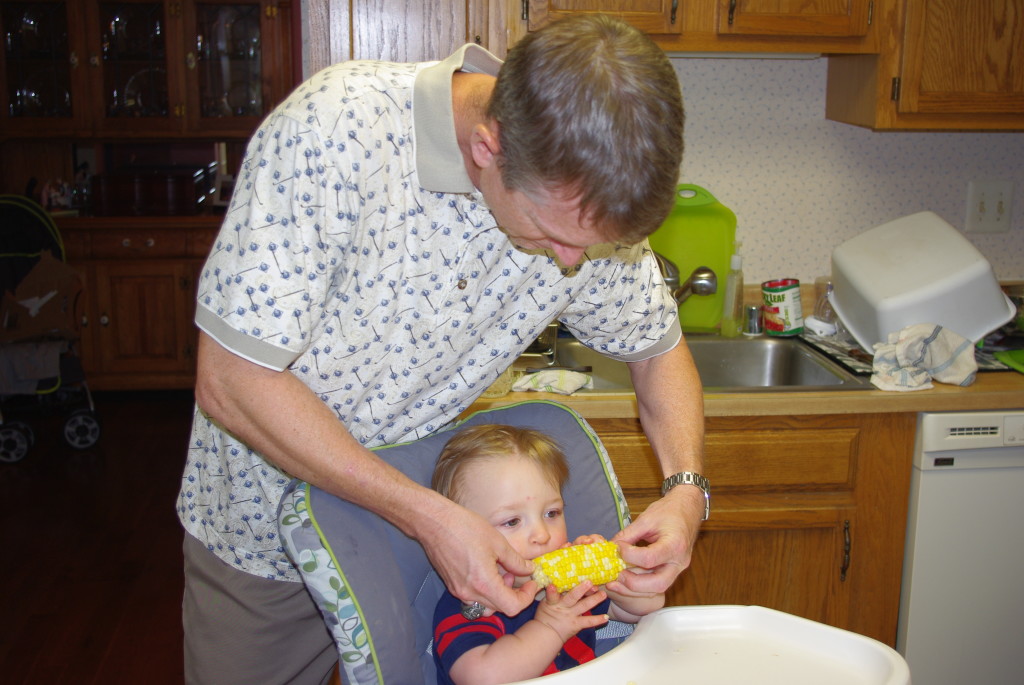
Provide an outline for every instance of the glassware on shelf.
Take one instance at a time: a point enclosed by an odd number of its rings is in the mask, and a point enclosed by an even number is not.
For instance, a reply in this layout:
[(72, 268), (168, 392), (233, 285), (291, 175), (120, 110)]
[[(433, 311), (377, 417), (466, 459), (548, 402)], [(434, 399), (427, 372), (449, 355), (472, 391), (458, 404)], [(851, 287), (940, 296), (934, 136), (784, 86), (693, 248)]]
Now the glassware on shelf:
[(100, 8), (103, 79), (107, 116), (115, 118), (124, 117), (167, 117), (169, 113), (169, 89), (166, 68), (166, 49), (163, 21), (164, 4), (160, 2), (136, 3), (102, 2)]
[(5, 28), (4, 45), (8, 108), (8, 115), (16, 118), (69, 117), (73, 114), (70, 90), (70, 72), (71, 56), (68, 45), (67, 12), (65, 3), (5, 2), (0, 6), (0, 21)]
[(198, 60), (201, 116), (217, 118), (237, 116), (261, 116), (263, 108), (261, 87), (262, 75), (261, 37), (258, 4), (216, 5), (211, 3), (200, 5), (197, 9), (196, 53)]

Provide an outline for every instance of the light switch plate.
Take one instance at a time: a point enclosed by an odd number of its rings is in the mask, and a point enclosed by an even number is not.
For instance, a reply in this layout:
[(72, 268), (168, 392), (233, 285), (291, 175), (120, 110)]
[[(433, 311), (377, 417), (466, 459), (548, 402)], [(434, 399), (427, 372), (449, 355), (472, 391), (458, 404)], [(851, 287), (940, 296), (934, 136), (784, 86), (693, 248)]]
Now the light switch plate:
[(971, 181), (968, 185), (965, 231), (977, 233), (1001, 233), (1009, 230), (1011, 222), (1013, 183), (1009, 181)]

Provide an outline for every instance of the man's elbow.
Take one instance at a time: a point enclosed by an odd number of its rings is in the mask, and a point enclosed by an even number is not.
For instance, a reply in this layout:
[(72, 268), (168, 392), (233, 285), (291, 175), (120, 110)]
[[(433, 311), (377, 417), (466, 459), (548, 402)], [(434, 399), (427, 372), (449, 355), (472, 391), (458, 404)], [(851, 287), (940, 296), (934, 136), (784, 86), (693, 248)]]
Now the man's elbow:
[(234, 355), (201, 331), (198, 348), (195, 393), (196, 404), (209, 416), (215, 418), (223, 416), (224, 409), (231, 404), (230, 399), (232, 382), (238, 380), (234, 367)]

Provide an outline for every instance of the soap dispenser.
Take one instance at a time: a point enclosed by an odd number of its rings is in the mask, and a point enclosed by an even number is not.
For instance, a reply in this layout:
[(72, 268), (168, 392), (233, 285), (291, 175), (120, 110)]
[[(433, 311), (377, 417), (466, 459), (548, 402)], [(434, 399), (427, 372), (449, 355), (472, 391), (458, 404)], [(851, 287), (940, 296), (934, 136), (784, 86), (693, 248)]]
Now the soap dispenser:
[(743, 328), (744, 311), (743, 306), (743, 297), (744, 281), (742, 269), (742, 259), (737, 246), (730, 259), (730, 269), (727, 276), (725, 290), (721, 323), (721, 335), (728, 338), (737, 337)]

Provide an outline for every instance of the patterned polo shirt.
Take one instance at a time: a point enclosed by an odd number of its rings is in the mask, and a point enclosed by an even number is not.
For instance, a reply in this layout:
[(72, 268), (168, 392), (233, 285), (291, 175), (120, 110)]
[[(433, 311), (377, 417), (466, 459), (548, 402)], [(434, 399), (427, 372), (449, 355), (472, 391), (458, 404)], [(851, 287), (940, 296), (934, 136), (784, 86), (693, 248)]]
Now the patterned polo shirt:
[[(469, 44), (441, 63), (411, 64), (353, 61), (330, 66), (304, 83), (268, 117), (250, 141), (224, 222), (200, 277), (196, 324), (227, 349), (261, 366), (294, 374), (326, 404), (362, 444), (373, 447), (412, 440), (442, 428), (466, 408), (557, 316), (579, 338), (605, 354), (635, 361), (669, 350), (680, 340), (675, 306), (646, 243), (633, 246), (604, 245), (588, 250), (580, 267), (563, 270), (550, 254), (517, 250), (497, 227), (483, 199), (468, 178), (455, 136), (450, 77), (458, 70), (495, 74), (501, 62), (479, 47)], [(277, 506), (290, 477), (197, 411), (177, 510), (186, 530), (227, 562), (256, 575), (298, 581), (277, 537)]]

